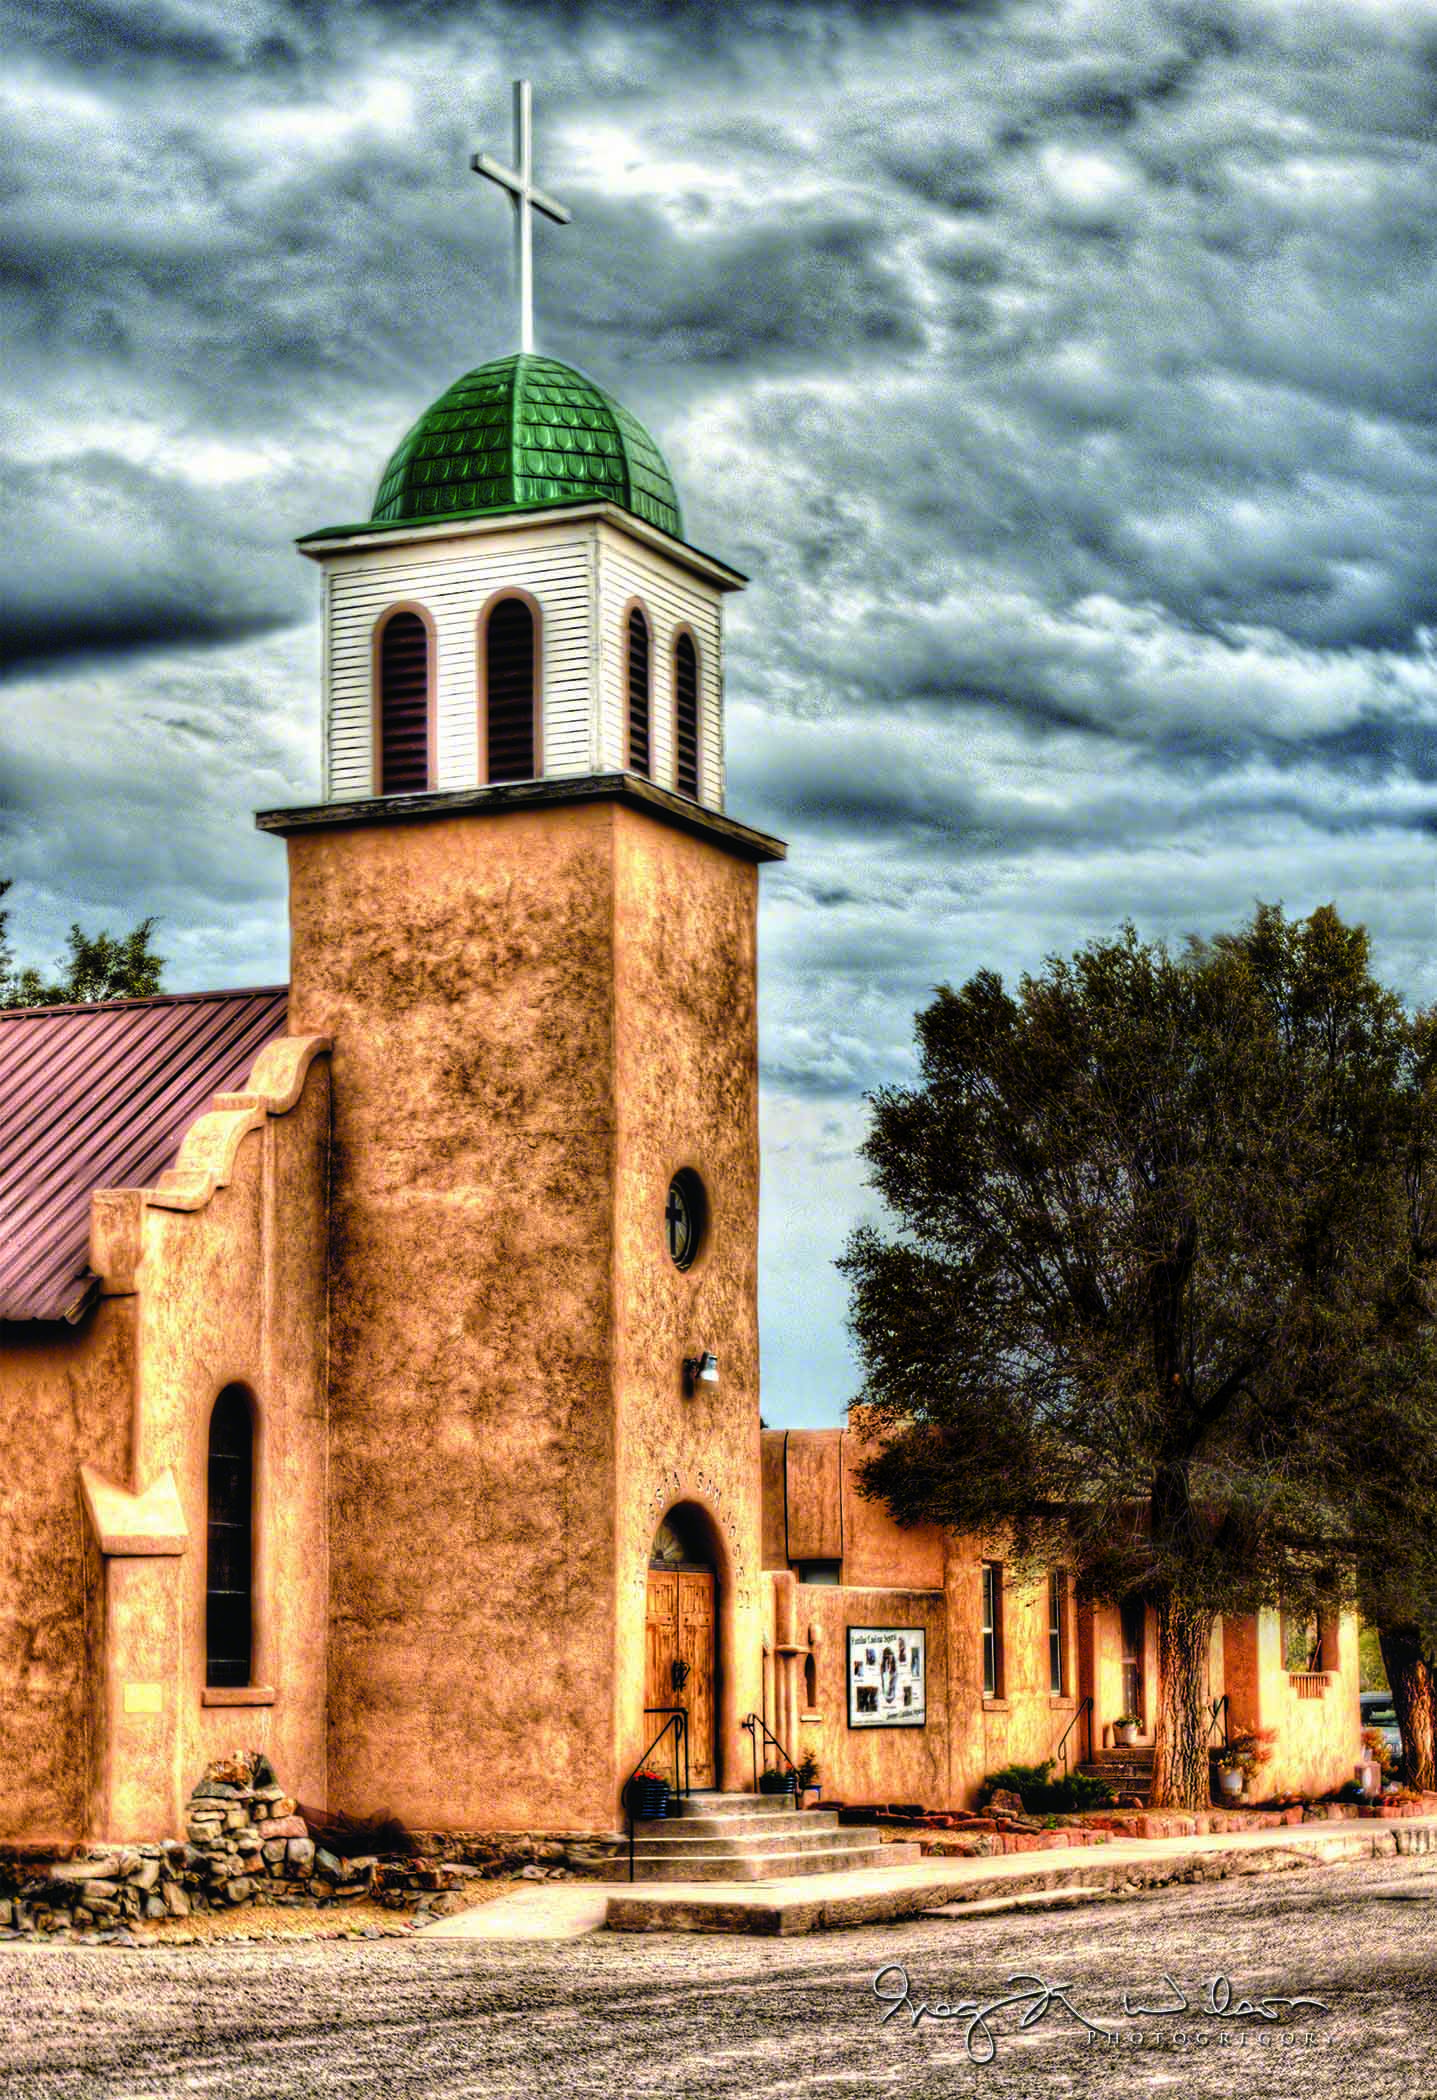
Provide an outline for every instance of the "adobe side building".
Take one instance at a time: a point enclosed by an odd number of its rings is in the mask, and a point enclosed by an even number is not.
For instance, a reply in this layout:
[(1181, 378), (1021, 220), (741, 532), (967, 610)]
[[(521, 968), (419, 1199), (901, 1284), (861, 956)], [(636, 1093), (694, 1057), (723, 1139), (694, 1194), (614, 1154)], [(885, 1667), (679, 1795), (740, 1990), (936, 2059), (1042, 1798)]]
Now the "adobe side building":
[[(724, 811), (723, 602), (744, 579), (689, 543), (661, 453), (631, 414), (571, 367), (525, 352), (466, 374), (417, 421), (384, 472), (371, 519), (303, 540), (323, 587), (323, 800), (257, 819), (289, 852), (292, 958), (289, 986), (0, 1016), (0, 1842), (169, 1837), (207, 1761), (259, 1747), (302, 1800), (445, 1832), (612, 1833), (624, 1783), (672, 1705), (687, 1710), (694, 1786), (751, 1790), (756, 1714), (795, 1756), (813, 1749), (829, 1796), (961, 1806), (998, 1763), (1100, 1752), (1125, 1706), (1152, 1736), (1152, 1637), (1141, 1612), (1079, 1611), (1064, 1577), (1021, 1592), (979, 1543), (899, 1530), (852, 1491), (852, 1434), (759, 1432), (756, 913), (759, 870), (785, 849)], [(1227, 1623), (1212, 1674), (1239, 1724), (1283, 1728), (1270, 1787), (1336, 1785), (1357, 1757), (1356, 1626), (1346, 1619), (1287, 1671), (1275, 1620)]]

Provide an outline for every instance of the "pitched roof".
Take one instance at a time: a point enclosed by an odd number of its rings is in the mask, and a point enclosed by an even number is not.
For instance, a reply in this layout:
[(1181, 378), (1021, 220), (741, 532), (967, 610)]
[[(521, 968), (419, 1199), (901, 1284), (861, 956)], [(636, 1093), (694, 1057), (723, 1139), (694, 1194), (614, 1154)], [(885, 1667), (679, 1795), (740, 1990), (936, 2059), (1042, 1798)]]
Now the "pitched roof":
[(78, 1320), (90, 1301), (96, 1282), (88, 1267), (90, 1196), (97, 1189), (148, 1186), (173, 1162), (183, 1136), (213, 1094), (241, 1088), (262, 1046), (286, 1029), (288, 988), (173, 995), (64, 1007), (0, 1010), (0, 1320)]

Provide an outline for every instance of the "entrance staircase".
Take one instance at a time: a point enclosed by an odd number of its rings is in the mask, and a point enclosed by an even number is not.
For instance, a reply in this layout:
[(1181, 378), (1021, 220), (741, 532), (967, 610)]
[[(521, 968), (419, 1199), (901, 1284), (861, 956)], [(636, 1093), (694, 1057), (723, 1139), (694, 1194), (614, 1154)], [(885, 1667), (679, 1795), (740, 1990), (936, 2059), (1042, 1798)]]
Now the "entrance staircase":
[(1117, 1798), (1134, 1797), (1145, 1807), (1149, 1802), (1152, 1779), (1153, 1747), (1140, 1745), (1125, 1748), (1100, 1750), (1093, 1761), (1079, 1764), (1076, 1768), (1078, 1773), (1100, 1779), (1106, 1783)]
[[(674, 1799), (667, 1819), (635, 1822), (634, 1831), (634, 1879), (646, 1882), (765, 1882), (774, 1879), (911, 1863), (922, 1856), (918, 1844), (882, 1843), (876, 1830), (840, 1825), (836, 1811), (797, 1810), (790, 1796), (696, 1792)], [(617, 1837), (595, 1848), (588, 1870), (608, 1880), (628, 1878), (628, 1837)]]

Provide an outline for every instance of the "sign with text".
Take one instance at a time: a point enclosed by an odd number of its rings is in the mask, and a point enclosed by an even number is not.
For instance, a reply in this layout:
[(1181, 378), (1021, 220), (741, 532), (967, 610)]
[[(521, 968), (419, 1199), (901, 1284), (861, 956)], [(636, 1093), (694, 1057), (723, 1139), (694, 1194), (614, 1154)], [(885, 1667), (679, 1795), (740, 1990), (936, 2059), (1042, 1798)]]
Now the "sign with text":
[(920, 1628), (847, 1628), (847, 1681), (848, 1725), (855, 1728), (925, 1726), (925, 1631)]

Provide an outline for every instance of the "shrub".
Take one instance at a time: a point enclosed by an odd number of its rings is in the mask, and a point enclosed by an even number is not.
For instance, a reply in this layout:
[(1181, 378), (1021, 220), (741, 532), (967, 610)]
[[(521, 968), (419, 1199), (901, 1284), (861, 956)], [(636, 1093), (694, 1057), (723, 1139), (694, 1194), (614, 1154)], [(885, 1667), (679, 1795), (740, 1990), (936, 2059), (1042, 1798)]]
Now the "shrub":
[(1115, 1797), (1101, 1778), (1075, 1773), (1056, 1781), (1051, 1780), (1054, 1763), (1048, 1760), (1038, 1765), (1011, 1764), (986, 1776), (980, 1790), (980, 1805), (986, 1806), (995, 1791), (1016, 1792), (1028, 1813), (1071, 1813), (1111, 1806)]

